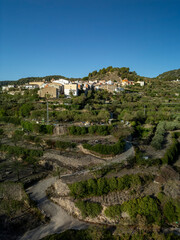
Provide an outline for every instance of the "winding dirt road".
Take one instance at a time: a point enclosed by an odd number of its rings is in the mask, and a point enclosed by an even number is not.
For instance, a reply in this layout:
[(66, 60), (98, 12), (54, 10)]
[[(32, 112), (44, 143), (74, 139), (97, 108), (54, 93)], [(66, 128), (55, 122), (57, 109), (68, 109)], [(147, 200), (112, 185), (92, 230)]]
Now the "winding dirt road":
[[(81, 229), (85, 228), (89, 225), (76, 219), (69, 215), (59, 206), (55, 204), (48, 199), (46, 195), (46, 189), (54, 183), (55, 183), (56, 179), (55, 177), (52, 177), (42, 180), (36, 184), (27, 189), (26, 191), (30, 196), (30, 198), (37, 202), (37, 205), (41, 212), (50, 217), (50, 222), (44, 225), (42, 225), (36, 228), (25, 233), (19, 240), (38, 240), (48, 235), (55, 233), (61, 232), (68, 229)], [(126, 151), (120, 155), (118, 155), (109, 161), (105, 163), (100, 167), (95, 167), (94, 170), (97, 170), (104, 166), (114, 163), (122, 162), (130, 157), (134, 156), (135, 152), (133, 147), (130, 143), (126, 143)], [(61, 176), (63, 177), (67, 177), (71, 176), (84, 174), (89, 173), (90, 170), (84, 170), (82, 171), (76, 172), (72, 174), (68, 174)]]
[(53, 178), (48, 178), (41, 181), (31, 187), (27, 189), (27, 193), (31, 196), (29, 197), (38, 203), (38, 207), (42, 212), (43, 213), (50, 217), (50, 222), (44, 225), (42, 225), (36, 228), (25, 233), (20, 239), (21, 240), (38, 240), (48, 235), (55, 233), (61, 232), (68, 229), (82, 229), (87, 227), (88, 225), (82, 222), (81, 222), (69, 215), (59, 206), (50, 201), (46, 196), (46, 189), (50, 186), (56, 181), (56, 177), (51, 177)]

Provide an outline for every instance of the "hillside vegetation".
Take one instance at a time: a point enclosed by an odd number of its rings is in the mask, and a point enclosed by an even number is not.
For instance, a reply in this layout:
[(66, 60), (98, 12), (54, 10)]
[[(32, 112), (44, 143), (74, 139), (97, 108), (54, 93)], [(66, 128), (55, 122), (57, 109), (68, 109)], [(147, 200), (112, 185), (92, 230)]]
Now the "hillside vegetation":
[(161, 74), (157, 76), (157, 79), (164, 80), (175, 80), (180, 79), (180, 69), (176, 69), (174, 70), (168, 71)]
[(134, 81), (146, 79), (147, 78), (137, 75), (138, 74), (134, 71), (130, 71), (130, 68), (128, 67), (124, 67), (118, 68), (120, 67), (116, 67), (108, 66), (110, 67), (100, 69), (99, 71), (96, 70), (88, 74), (88, 76), (83, 78), (82, 80), (107, 80), (105, 81), (111, 80), (116, 82), (117, 81), (121, 79), (127, 78), (130, 80), (134, 80)]

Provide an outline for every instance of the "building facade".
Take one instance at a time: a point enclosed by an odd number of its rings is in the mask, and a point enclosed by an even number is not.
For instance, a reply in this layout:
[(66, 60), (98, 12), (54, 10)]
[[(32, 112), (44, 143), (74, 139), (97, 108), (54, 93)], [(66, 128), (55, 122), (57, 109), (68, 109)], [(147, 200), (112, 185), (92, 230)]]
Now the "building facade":
[(39, 90), (38, 93), (40, 97), (45, 98), (43, 97), (52, 98), (58, 98), (60, 93), (59, 88), (51, 87), (52, 86), (48, 86), (44, 88)]
[(64, 93), (66, 96), (70, 96), (72, 94), (74, 96), (78, 96), (78, 86), (75, 82), (74, 84), (65, 84), (64, 87)]

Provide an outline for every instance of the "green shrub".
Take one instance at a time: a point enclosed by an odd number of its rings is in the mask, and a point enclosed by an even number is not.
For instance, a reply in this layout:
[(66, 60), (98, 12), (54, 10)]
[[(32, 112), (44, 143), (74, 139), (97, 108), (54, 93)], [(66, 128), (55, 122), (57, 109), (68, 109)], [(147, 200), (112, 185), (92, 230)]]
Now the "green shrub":
[(22, 126), (24, 130), (31, 132), (34, 132), (46, 134), (53, 134), (53, 132), (54, 126), (50, 125), (44, 125), (33, 123), (26, 121), (21, 121), (21, 126)]
[(69, 134), (72, 135), (83, 135), (88, 133), (88, 131), (87, 127), (72, 126), (68, 128)]
[(69, 148), (74, 148), (76, 147), (76, 143), (72, 143), (68, 142), (60, 141), (47, 140), (46, 143), (48, 146), (52, 148), (63, 149), (63, 150)]
[[(108, 228), (100, 225), (95, 227), (94, 226), (90, 226), (89, 228), (81, 230), (68, 230), (63, 232), (59, 234), (55, 234), (48, 236), (45, 237), (41, 240), (179, 240), (179, 236), (176, 235), (172, 233), (167, 234), (156, 232), (148, 232), (148, 233), (142, 230), (140, 231), (136, 231), (132, 233), (128, 233), (124, 234), (122, 231), (121, 227), (117, 227), (113, 235), (112, 231)], [(116, 230), (119, 228), (119, 231)]]
[(123, 152), (125, 147), (125, 141), (121, 139), (119, 139), (119, 141), (115, 144), (111, 145), (107, 145), (103, 144), (105, 145), (100, 144), (92, 145), (85, 143), (87, 144), (83, 144), (83, 147), (91, 151), (92, 151), (105, 155), (115, 155), (119, 154)]
[(169, 202), (168, 202), (164, 205), (163, 210), (164, 215), (169, 223), (171, 223), (177, 221), (178, 221), (178, 217), (176, 212), (176, 208), (172, 203), (170, 200)]
[(43, 151), (40, 150), (30, 149), (25, 148), (17, 146), (1, 145), (0, 146), (0, 151), (9, 153), (9, 154), (21, 157), (23, 156), (26, 157), (30, 156), (33, 157), (39, 157), (43, 156)]
[(165, 127), (167, 131), (171, 131), (180, 129), (180, 122), (176, 121), (167, 122), (166, 120), (165, 125)]
[(118, 183), (117, 178), (113, 177), (109, 179), (108, 180), (109, 190), (112, 191), (114, 191), (118, 189)]
[(87, 189), (86, 184), (87, 186), (86, 181), (82, 181), (80, 182), (76, 182), (72, 184), (70, 184), (68, 185), (71, 192), (71, 195), (76, 198), (82, 198), (86, 196), (87, 196), (87, 191), (88, 193)]
[(101, 204), (97, 203), (81, 201), (77, 201), (75, 204), (80, 210), (82, 215), (85, 219), (85, 217), (90, 217), (94, 218), (98, 216), (101, 212), (102, 211), (102, 207)]
[(144, 184), (145, 183), (151, 179), (151, 177), (149, 176), (145, 176), (141, 177), (137, 174), (135, 175), (131, 174), (133, 175), (124, 175), (123, 177), (117, 178), (113, 177), (108, 179), (109, 178), (90, 179), (86, 181), (77, 182), (68, 185), (72, 196), (76, 198), (82, 198), (90, 196), (100, 196), (108, 193), (114, 191), (121, 191), (125, 189), (128, 189), (135, 186)]
[(180, 136), (180, 132), (173, 132), (172, 134), (172, 138), (178, 139)]
[(109, 135), (113, 127), (114, 126), (100, 125), (95, 125), (93, 126), (88, 127), (84, 127), (74, 126), (68, 127), (69, 134), (72, 135), (84, 135), (89, 133), (90, 134), (105, 135)]
[(105, 211), (105, 215), (110, 218), (120, 218), (122, 210), (121, 211), (121, 206), (119, 205), (115, 205), (107, 207)]
[[(151, 129), (145, 128), (140, 125), (135, 126), (137, 125), (134, 123), (134, 122), (133, 120), (134, 130), (135, 130), (133, 135), (140, 137), (142, 139), (147, 139), (150, 135), (152, 132), (152, 127)], [(140, 124), (139, 121), (138, 124)], [(131, 125), (132, 127), (132, 124)]]
[(76, 144), (74, 143), (60, 141), (56, 141), (55, 143), (55, 147), (59, 149), (66, 149), (70, 147), (72, 148), (76, 147)]
[(180, 151), (180, 143), (177, 141), (179, 140), (173, 139), (173, 143), (172, 144), (167, 150), (163, 158), (162, 159), (163, 164), (173, 164), (178, 158)]
[(105, 226), (98, 225), (96, 226), (90, 225), (87, 229), (79, 230), (68, 230), (63, 232), (59, 234), (55, 234), (48, 236), (47, 236), (41, 240), (119, 240), (117, 238), (113, 236), (111, 229)]
[(88, 129), (88, 132), (91, 134), (95, 134), (97, 132), (98, 126), (96, 125), (92, 126), (91, 125)]
[(6, 116), (2, 116), (1, 118), (0, 116), (0, 122), (11, 123), (15, 125), (20, 125), (21, 123), (21, 119), (17, 117)]
[(158, 205), (157, 200), (154, 199), (148, 196), (145, 197), (136, 199), (135, 199), (125, 202), (121, 205), (116, 205), (107, 207), (107, 208), (105, 211), (106, 216), (113, 218), (116, 218), (120, 216), (121, 212), (126, 212), (129, 214), (131, 218), (136, 218), (137, 215), (145, 216), (148, 222), (148, 223), (152, 223), (157, 222), (155, 223), (160, 223), (161, 219), (161, 213)]
[(108, 181), (107, 182), (106, 178), (99, 178), (97, 181), (97, 195), (102, 196), (100, 195), (107, 194), (109, 192), (109, 188)]
[(90, 195), (95, 196), (98, 194), (97, 181), (98, 180), (93, 179), (89, 179), (88, 181), (87, 179), (86, 186), (88, 196), (92, 196)]
[(165, 130), (165, 124), (164, 122), (160, 122), (157, 126), (155, 134), (152, 140), (151, 144), (154, 148), (158, 150), (162, 148), (163, 144), (166, 131)]
[(23, 138), (27, 141), (34, 142), (36, 137), (37, 136), (28, 135), (24, 135)]

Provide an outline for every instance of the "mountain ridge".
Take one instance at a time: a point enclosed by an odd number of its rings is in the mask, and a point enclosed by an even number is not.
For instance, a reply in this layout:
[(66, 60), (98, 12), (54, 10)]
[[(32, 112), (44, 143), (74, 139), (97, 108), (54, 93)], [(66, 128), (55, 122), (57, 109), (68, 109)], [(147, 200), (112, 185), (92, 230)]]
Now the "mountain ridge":
[(15, 84), (19, 85), (29, 83), (29, 82), (42, 81), (44, 80), (48, 82), (52, 79), (56, 80), (61, 78), (73, 81), (78, 80), (85, 80), (83, 81), (92, 80), (104, 80), (109, 81), (107, 80), (117, 81), (120, 79), (128, 78), (130, 80), (136, 81), (141, 80), (145, 81), (153, 79), (164, 80), (175, 80), (179, 78), (180, 80), (180, 69), (176, 69), (164, 72), (155, 77), (152, 78), (138, 75), (135, 71), (130, 71), (130, 67), (120, 67), (122, 68), (109, 66), (110, 67), (100, 69), (99, 71), (95, 70), (94, 71), (89, 73), (88, 76), (87, 76), (80, 78), (70, 78), (60, 75), (50, 75), (42, 77), (31, 77), (19, 78), (21, 79), (10, 81), (12, 80), (0, 81), (0, 86), (6, 85), (9, 84)]

